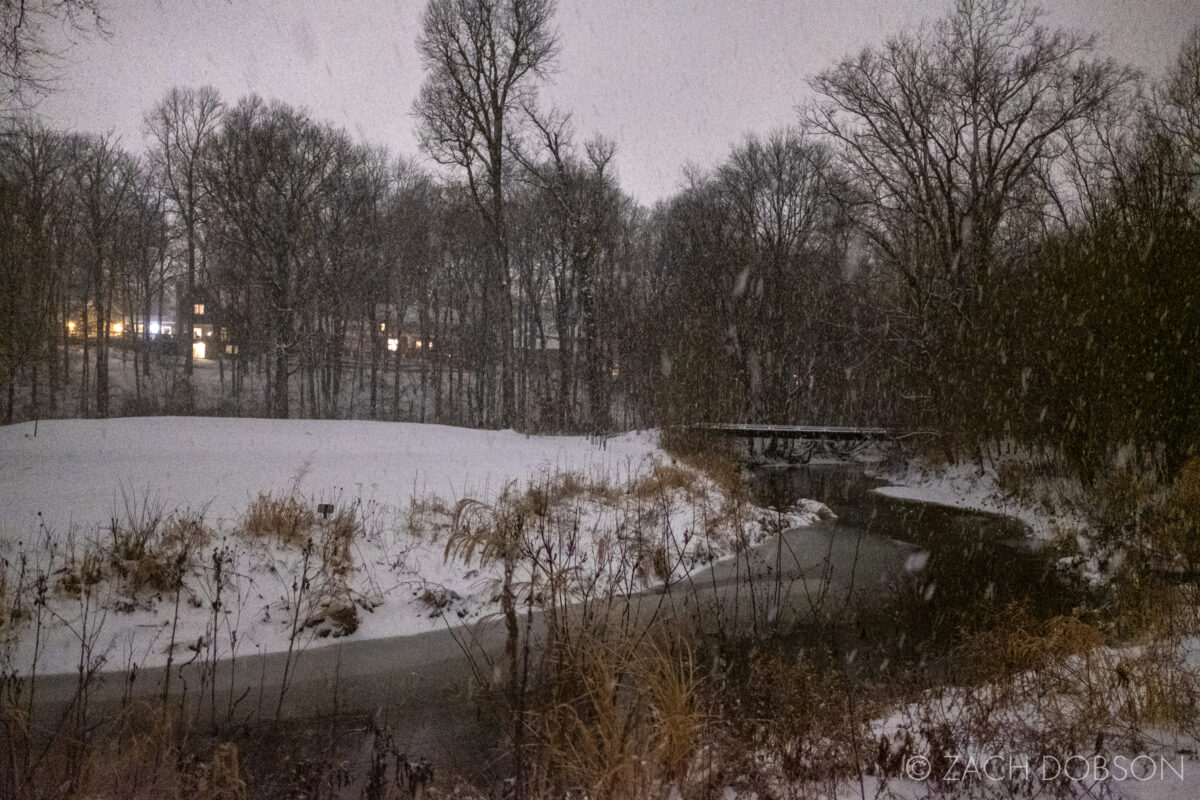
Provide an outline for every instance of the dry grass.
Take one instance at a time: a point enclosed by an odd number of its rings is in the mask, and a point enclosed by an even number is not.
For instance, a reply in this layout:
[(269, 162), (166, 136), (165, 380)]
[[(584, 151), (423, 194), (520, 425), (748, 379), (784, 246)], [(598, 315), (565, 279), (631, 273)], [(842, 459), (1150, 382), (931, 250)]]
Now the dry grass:
[(0, 791), (7, 797), (46, 800), (91, 800), (95, 798), (206, 800), (244, 800), (249, 796), (240, 765), (237, 746), (228, 741), (214, 743), (206, 757), (181, 745), (191, 736), (192, 725), (180, 721), (178, 713), (157, 703), (132, 703), (82, 738), (62, 730), (53, 734), (49, 741), (35, 740), (21, 712), (10, 705), (3, 708), (3, 728), (9, 753), (0, 763)]
[(856, 774), (861, 766), (860, 755), (870, 751), (864, 722), (883, 705), (868, 687), (854, 684), (844, 672), (816, 662), (771, 637), (758, 637), (756, 641), (731, 642), (713, 694), (720, 713), (719, 759), (722, 773), (760, 795), (777, 796), (783, 786), (797, 787)]
[(177, 587), (194, 554), (198, 553), (212, 540), (212, 533), (205, 524), (201, 514), (186, 512), (164, 514), (143, 504), (134, 508), (127, 500), (125, 518), (113, 521), (107, 537), (87, 542), (79, 549), (71, 548), (65, 563), (54, 571), (54, 590), (76, 597), (105, 581), (113, 582), (124, 596), (135, 598), (145, 593), (166, 592)]
[(605, 480), (589, 478), (580, 472), (556, 472), (548, 477), (542, 482), (542, 490), (551, 504), (565, 504), (582, 501), (593, 501), (611, 504), (618, 502), (624, 491)]
[(542, 677), (547, 681), (545, 704), (533, 723), (537, 735), (539, 783), (545, 796), (571, 795), (628, 799), (667, 795), (670, 786), (684, 787), (703, 743), (707, 719), (702, 709), (702, 683), (692, 661), (692, 651), (680, 642), (661, 646), (619, 630), (575, 631), (579, 636)]
[(77, 557), (71, 557), (63, 567), (56, 571), (56, 577), (54, 585), (56, 590), (70, 596), (77, 597), (92, 587), (100, 583), (106, 577), (104, 567), (105, 560), (100, 552), (88, 549)]
[(999, 626), (967, 634), (953, 656), (967, 679), (978, 683), (1006, 679), (1023, 672), (1044, 667), (1051, 663), (1100, 647), (1105, 639), (1099, 628), (1073, 617), (1059, 616), (1044, 620), (1036, 620), (1020, 607), (1006, 609)]
[[(898, 726), (878, 744), (875, 768), (884, 779), (902, 775), (901, 766), (909, 755), (920, 755), (938, 759), (947, 754), (977, 752), (1025, 755), (1034, 764), (1044, 755), (1080, 753), (1142, 753), (1163, 733), (1181, 734), (1195, 742), (1200, 731), (1196, 722), (1200, 713), (1200, 670), (1189, 664), (1179, 638), (1154, 638), (1140, 644), (1111, 645), (1098, 627), (1076, 619), (1062, 616), (1039, 622), (1019, 613), (1008, 627), (970, 637), (957, 649), (954, 662), (964, 668), (959, 683), (936, 685), (900, 712)], [(931, 796), (958, 796), (965, 784), (952, 782), (941, 785), (930, 783)], [(1056, 788), (1036, 782), (1021, 789), (1021, 796), (1056, 795)]]
[(182, 573), (193, 554), (200, 552), (213, 536), (198, 515), (172, 515), (156, 521), (152, 529), (133, 530), (118, 528), (113, 530), (113, 545), (108, 552), (110, 572), (120, 580), (124, 592), (132, 597), (144, 591), (166, 592), (173, 589), (182, 578)]
[(418, 540), (426, 538), (435, 543), (441, 534), (450, 530), (453, 523), (454, 510), (439, 496), (430, 494), (419, 497), (415, 496), (411, 499), (403, 521), (404, 529), (410, 537)]
[(744, 500), (747, 496), (747, 484), (743, 467), (727, 443), (715, 440), (711, 437), (676, 429), (670, 429), (663, 432), (660, 439), (660, 446), (677, 460), (705, 474), (731, 499)]
[(667, 464), (655, 463), (648, 474), (633, 481), (629, 488), (629, 494), (636, 498), (647, 499), (659, 497), (677, 491), (694, 492), (699, 482), (699, 475), (695, 470), (687, 469), (677, 464)]
[(317, 525), (317, 514), (311, 504), (294, 494), (278, 496), (260, 492), (247, 509), (242, 518), (243, 529), (251, 535), (269, 538), (297, 547), (303, 547)]

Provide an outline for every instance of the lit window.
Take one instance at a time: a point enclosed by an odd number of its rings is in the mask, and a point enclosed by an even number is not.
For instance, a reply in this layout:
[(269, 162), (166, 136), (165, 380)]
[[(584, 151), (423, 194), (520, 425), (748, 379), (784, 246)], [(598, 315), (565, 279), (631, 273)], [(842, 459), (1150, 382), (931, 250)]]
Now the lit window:
[(76, 328), (76, 324), (74, 321), (70, 321), (66, 324), (69, 332), (74, 332)]
[(111, 332), (116, 335), (120, 335), (123, 331), (123, 323), (112, 323), (111, 328)]
[(387, 341), (387, 346), (388, 350), (393, 352), (398, 351), (399, 347), (399, 340), (396, 338), (389, 338)]
[(415, 344), (416, 348), (419, 349), (422, 347), (422, 342), (421, 340), (417, 340)]
[(150, 327), (150, 332), (152, 335), (156, 335), (160, 333), (160, 327), (159, 323), (155, 322), (151, 322)]
[(195, 359), (205, 359), (206, 355), (206, 344), (202, 341), (198, 341), (193, 344), (193, 355)]
[(194, 338), (199, 339), (203, 337), (203, 331), (201, 327), (198, 326), (193, 329)]
[(194, 315), (200, 316), (205, 314), (205, 307), (203, 303), (194, 304), (193, 312), (194, 310)]
[(386, 323), (380, 323), (380, 331), (382, 332), (386, 330)]

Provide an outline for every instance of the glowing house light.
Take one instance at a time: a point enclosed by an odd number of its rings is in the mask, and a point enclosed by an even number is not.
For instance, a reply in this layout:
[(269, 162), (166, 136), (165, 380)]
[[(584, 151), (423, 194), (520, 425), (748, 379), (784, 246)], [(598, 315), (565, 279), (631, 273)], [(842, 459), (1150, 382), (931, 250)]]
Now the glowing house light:
[(387, 346), (388, 350), (394, 352), (399, 349), (399, 338), (388, 338), (387, 342)]

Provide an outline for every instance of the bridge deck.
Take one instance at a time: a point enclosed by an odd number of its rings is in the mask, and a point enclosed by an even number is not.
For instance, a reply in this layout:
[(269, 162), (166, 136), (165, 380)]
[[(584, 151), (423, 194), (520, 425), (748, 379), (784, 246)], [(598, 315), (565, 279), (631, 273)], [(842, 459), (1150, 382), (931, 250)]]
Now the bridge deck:
[(736, 423), (710, 423), (689, 426), (694, 430), (747, 438), (765, 438), (846, 441), (861, 441), (887, 439), (889, 435), (888, 430), (881, 428), (837, 426), (803, 426)]

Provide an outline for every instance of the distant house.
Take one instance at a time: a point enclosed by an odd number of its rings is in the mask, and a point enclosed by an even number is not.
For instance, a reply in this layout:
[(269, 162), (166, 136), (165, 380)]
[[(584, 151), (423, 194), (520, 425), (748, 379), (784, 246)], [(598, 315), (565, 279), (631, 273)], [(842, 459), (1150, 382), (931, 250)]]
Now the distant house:
[[(221, 308), (214, 294), (204, 287), (196, 286), (192, 293), (191, 311), (193, 327), (192, 354), (195, 359), (203, 360), (215, 358), (222, 352), (234, 355), (237, 351), (237, 345), (231, 341)], [(181, 319), (189, 309), (181, 303), (179, 318)], [(186, 293), (179, 291), (180, 296)]]
[(381, 321), (377, 323), (387, 351), (401, 358), (418, 355), (435, 349), (435, 341), (428, 334), (422, 334), (415, 308), (408, 307), (401, 316), (395, 308), (380, 304), (376, 310), (376, 316)]

